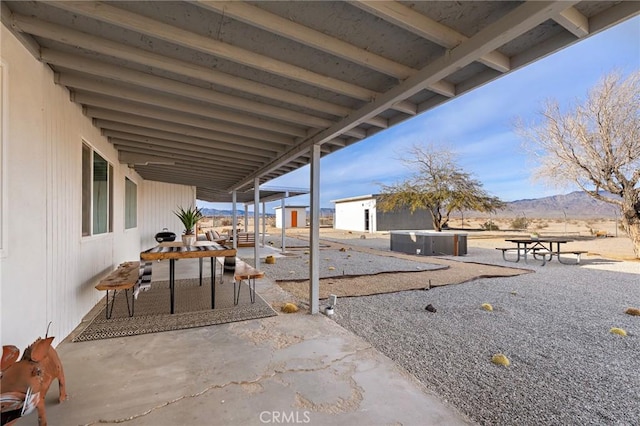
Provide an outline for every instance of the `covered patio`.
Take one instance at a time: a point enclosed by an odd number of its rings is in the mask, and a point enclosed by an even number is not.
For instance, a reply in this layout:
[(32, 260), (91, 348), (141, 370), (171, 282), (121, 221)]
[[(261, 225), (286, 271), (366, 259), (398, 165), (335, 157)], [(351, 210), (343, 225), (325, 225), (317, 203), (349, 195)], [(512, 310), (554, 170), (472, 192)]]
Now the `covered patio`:
[[(262, 184), (309, 164), (310, 202), (309, 313), (318, 314), (320, 159), (623, 21), (640, 14), (640, 2), (574, 1), (447, 2), (288, 2), (144, 1), (138, 2), (2, 1), (0, 175), (0, 223), (1, 341), (24, 348), (49, 328), (57, 343), (69, 337), (102, 296), (94, 288), (97, 281), (123, 261), (134, 260), (154, 243), (153, 235), (164, 228), (178, 228), (174, 208), (204, 201), (255, 204), (254, 223), (259, 223)], [(78, 360), (68, 379), (83, 382), (84, 413), (105, 407), (99, 418), (127, 418), (141, 412), (138, 400), (163, 391), (161, 400), (193, 404), (177, 412), (174, 423), (261, 422), (255, 412), (290, 412), (290, 405), (280, 407), (281, 398), (253, 400), (257, 383), (264, 378), (275, 395), (293, 396), (302, 416), (311, 400), (318, 424), (354, 400), (362, 398), (358, 421), (385, 419), (384, 403), (395, 404), (397, 415), (387, 423), (429, 419), (446, 424), (465, 420), (450, 414), (384, 358), (322, 316), (309, 315), (292, 324), (282, 316), (246, 323), (101, 342), (84, 353), (75, 347), (61, 348), (63, 358)], [(132, 405), (114, 407), (99, 377), (108, 379), (116, 396), (127, 390)], [(67, 406), (51, 406), (51, 424), (71, 422)], [(247, 400), (256, 402), (256, 410), (249, 412), (234, 409)], [(214, 398), (205, 404), (190, 396), (201, 392)], [(153, 414), (132, 420), (141, 424), (164, 412), (152, 410)], [(350, 412), (339, 419), (346, 424), (357, 421)], [(295, 380), (308, 374), (298, 387), (287, 388)], [(299, 349), (294, 353), (287, 349), (294, 341)]]
[[(195, 425), (327, 424), (372, 425), (394, 424), (423, 425), (426, 418), (432, 424), (462, 425), (470, 424), (466, 418), (435, 395), (425, 390), (417, 381), (370, 345), (323, 315), (307, 315), (300, 313), (220, 325), (83, 342), (70, 342), (83, 324), (57, 348), (64, 365), (69, 399), (59, 405), (56, 381), (47, 395), (47, 418), (50, 425), (66, 424)], [(259, 280), (257, 291), (269, 303), (277, 304), (290, 299), (271, 279)], [(197, 261), (181, 261), (178, 278), (198, 277)], [(32, 414), (20, 420), (19, 424), (38, 425), (37, 416)], [(240, 249), (240, 256), (251, 257), (252, 249)], [(167, 266), (165, 262), (156, 266), (161, 276)], [(232, 285), (226, 275), (226, 286)]]

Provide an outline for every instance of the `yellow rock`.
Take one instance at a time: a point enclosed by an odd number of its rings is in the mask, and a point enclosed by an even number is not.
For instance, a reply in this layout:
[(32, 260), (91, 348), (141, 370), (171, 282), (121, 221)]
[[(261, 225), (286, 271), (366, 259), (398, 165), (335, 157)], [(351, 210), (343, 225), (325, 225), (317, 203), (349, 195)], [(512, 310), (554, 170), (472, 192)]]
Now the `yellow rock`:
[(294, 313), (298, 311), (299, 309), (295, 304), (291, 303), (287, 302), (289, 303), (285, 303), (281, 308), (281, 311), (285, 313)]
[(509, 359), (503, 354), (499, 353), (492, 356), (491, 360), (494, 364), (499, 365), (507, 366), (511, 365)]
[(481, 306), (484, 310), (489, 311), (493, 311), (493, 308), (491, 304), (487, 303), (483, 303)]
[(626, 314), (634, 316), (640, 316), (640, 309), (632, 307), (630, 307), (625, 310), (625, 312)]
[(612, 334), (616, 334), (622, 336), (627, 336), (627, 334), (625, 330), (620, 328), (614, 327), (610, 329), (610, 331)]
[(331, 270), (335, 270), (335, 267), (331, 266), (327, 269)]
[(274, 256), (270, 255), (265, 258), (265, 263), (268, 264), (275, 264), (276, 262), (276, 258)]

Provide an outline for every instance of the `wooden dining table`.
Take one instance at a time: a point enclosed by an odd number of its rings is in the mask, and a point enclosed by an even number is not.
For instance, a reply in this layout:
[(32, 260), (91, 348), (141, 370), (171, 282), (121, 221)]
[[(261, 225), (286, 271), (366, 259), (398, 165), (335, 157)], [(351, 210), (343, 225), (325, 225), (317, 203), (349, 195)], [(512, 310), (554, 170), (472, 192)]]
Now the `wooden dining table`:
[[(237, 250), (212, 241), (198, 241), (191, 245), (187, 245), (178, 241), (173, 242), (163, 242), (156, 246), (140, 253), (140, 259), (145, 261), (162, 260), (169, 260), (170, 264), (169, 271), (170, 300), (171, 306), (171, 314), (173, 314), (175, 309), (175, 261), (179, 259), (198, 258), (202, 261), (202, 259), (207, 257), (211, 259), (211, 308), (215, 309), (216, 258), (221, 257), (231, 257), (236, 258)], [(202, 286), (202, 262), (201, 264), (200, 283)]]

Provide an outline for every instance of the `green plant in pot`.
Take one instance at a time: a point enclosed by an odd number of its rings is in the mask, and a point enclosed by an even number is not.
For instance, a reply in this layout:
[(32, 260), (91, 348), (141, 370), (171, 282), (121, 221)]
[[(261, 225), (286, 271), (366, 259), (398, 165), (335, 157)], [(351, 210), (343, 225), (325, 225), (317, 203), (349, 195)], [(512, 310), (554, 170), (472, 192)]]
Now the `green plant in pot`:
[(199, 220), (203, 218), (203, 215), (201, 209), (194, 207), (190, 207), (186, 209), (180, 207), (175, 213), (182, 223), (185, 229), (182, 238), (184, 245), (193, 245), (197, 239), (197, 236), (195, 232), (195, 227)]

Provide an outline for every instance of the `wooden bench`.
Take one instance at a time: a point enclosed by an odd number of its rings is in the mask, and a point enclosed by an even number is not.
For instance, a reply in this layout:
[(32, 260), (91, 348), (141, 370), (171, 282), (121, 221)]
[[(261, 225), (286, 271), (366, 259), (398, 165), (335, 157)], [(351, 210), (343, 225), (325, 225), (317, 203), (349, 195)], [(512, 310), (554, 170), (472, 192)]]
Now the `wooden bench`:
[(264, 272), (256, 269), (240, 259), (236, 259), (234, 275), (234, 305), (239, 304), (240, 289), (243, 281), (246, 280), (249, 287), (249, 291), (251, 303), (255, 303), (255, 280), (265, 276)]
[[(100, 291), (106, 291), (106, 318), (109, 319), (111, 318), (117, 292), (124, 290), (127, 303), (127, 309), (130, 317), (134, 316), (134, 304), (136, 296), (136, 285), (140, 282), (150, 283), (151, 271), (149, 262), (145, 263), (144, 273), (141, 274), (140, 265), (140, 261), (132, 261), (120, 264), (118, 268), (99, 281), (95, 288)], [(109, 301), (109, 292), (112, 291), (112, 296), (111, 307)], [(131, 290), (131, 304), (129, 304), (129, 290)]]
[[(236, 247), (255, 247), (255, 237), (254, 233), (246, 232), (238, 232), (236, 235), (236, 240), (237, 242)], [(229, 231), (229, 236), (228, 240), (232, 242), (234, 238), (231, 231)]]

